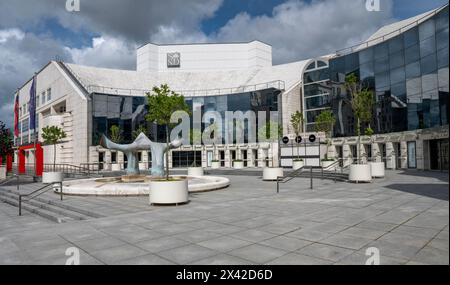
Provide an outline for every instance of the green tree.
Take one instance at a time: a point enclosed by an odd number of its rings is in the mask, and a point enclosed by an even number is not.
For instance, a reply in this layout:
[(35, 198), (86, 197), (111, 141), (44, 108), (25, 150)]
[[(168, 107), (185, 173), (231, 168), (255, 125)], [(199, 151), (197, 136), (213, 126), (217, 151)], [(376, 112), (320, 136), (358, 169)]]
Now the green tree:
[(44, 141), (44, 144), (49, 145), (53, 145), (54, 147), (53, 172), (56, 168), (56, 144), (60, 143), (62, 139), (66, 138), (67, 136), (63, 129), (56, 126), (47, 126), (42, 129), (42, 137)]
[(146, 129), (145, 125), (139, 125), (137, 129), (135, 129), (132, 133), (132, 137), (134, 141), (141, 133), (142, 133), (146, 134), (147, 132), (147, 127)]
[(0, 123), (0, 157), (3, 158), (8, 155), (13, 153), (13, 136), (11, 132), (5, 125), (1, 120)]
[[(171, 123), (171, 117), (174, 112), (179, 111), (184, 111), (189, 113), (189, 107), (186, 103), (184, 97), (171, 90), (167, 84), (164, 84), (159, 87), (155, 86), (151, 92), (147, 93), (147, 103), (149, 112), (146, 116), (146, 121), (157, 124), (165, 127), (167, 149), (166, 150), (167, 152), (170, 148), (170, 132), (176, 125)], [(169, 166), (168, 155), (166, 155), (166, 179), (169, 180)]]
[[(299, 137), (303, 126), (304, 120), (304, 116), (302, 112), (296, 111), (296, 112), (292, 114), (290, 122), (296, 136), (296, 138)], [(297, 145), (297, 149), (298, 159), (300, 156), (298, 143)]]
[(360, 163), (361, 151), (361, 123), (370, 123), (372, 117), (374, 101), (374, 96), (372, 91), (362, 85), (359, 81), (355, 74), (349, 74), (346, 78), (345, 86), (351, 97), (350, 99), (354, 117), (356, 118), (357, 125), (356, 126), (356, 133), (358, 137), (358, 146), (357, 144), (358, 152), (357, 162)]
[(110, 129), (110, 137), (111, 141), (115, 142), (116, 143), (121, 143), (123, 139), (122, 135), (122, 131), (120, 130), (119, 126), (115, 125), (112, 125)]
[(318, 132), (324, 132), (326, 137), (327, 150), (326, 151), (325, 160), (329, 159), (328, 158), (328, 152), (329, 146), (331, 142), (330, 138), (331, 138), (333, 130), (333, 128), (336, 122), (333, 112), (331, 110), (327, 110), (322, 112), (315, 118), (315, 131)]

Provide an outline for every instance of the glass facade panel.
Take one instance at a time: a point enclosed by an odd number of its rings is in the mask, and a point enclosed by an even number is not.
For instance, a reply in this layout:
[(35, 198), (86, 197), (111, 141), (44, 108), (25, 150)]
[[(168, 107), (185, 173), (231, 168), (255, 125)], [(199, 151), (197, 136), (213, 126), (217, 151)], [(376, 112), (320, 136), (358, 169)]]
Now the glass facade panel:
[[(449, 87), (448, 80), (448, 6), (430, 19), (396, 37), (367, 49), (354, 53), (354, 55), (358, 54), (359, 66), (353, 68), (363, 83), (368, 82), (374, 77), (375, 84), (363, 84), (376, 94), (376, 100), (373, 117), (371, 124), (376, 133), (381, 133), (410, 130), (433, 127), (448, 124), (448, 91)], [(335, 81), (330, 104), (336, 116), (337, 121), (334, 130), (334, 136), (345, 136), (354, 135), (354, 120), (349, 102), (350, 98), (342, 86), (343, 79), (349, 72), (349, 68), (341, 62), (348, 63), (351, 55), (341, 57), (330, 60), (330, 73)], [(309, 114), (309, 119), (313, 118), (315, 114)]]
[[(129, 143), (133, 141), (132, 132), (141, 126), (146, 126), (149, 138), (155, 141), (165, 141), (165, 131), (162, 127), (149, 123), (145, 120), (145, 116), (148, 112), (145, 97), (136, 97), (94, 94), (93, 99), (93, 133), (92, 144), (96, 146), (102, 134), (109, 136), (111, 126), (115, 125), (119, 126), (122, 132), (123, 143)], [(271, 111), (278, 111), (278, 98), (281, 91), (273, 89), (268, 89), (260, 91), (218, 96), (212, 96), (189, 98), (185, 98), (187, 104), (193, 113), (194, 109), (202, 112), (202, 116), (205, 111), (217, 111), (221, 114), (224, 124), (226, 111), (243, 111), (241, 112), (254, 111), (257, 116), (260, 111), (266, 112), (266, 117), (269, 121)]]

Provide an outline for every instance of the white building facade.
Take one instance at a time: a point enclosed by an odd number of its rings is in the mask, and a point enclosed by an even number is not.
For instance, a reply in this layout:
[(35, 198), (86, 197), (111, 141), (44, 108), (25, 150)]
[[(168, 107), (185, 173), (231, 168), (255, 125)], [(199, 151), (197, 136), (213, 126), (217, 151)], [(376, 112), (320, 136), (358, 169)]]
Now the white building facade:
[[(358, 57), (357, 71), (362, 81), (366, 70), (365, 63), (375, 59), (363, 61), (362, 53), (381, 44), (387, 44), (386, 54), (396, 53), (391, 37), (379, 40), (380, 31), (392, 34), (391, 30), (384, 27), (377, 33), (376, 44), (361, 45), (346, 54), (341, 53), (280, 65), (272, 65), (272, 47), (256, 40), (248, 43), (174, 45), (145, 44), (137, 50), (137, 70), (120, 70), (91, 67), (52, 61), (37, 73), (37, 91), (38, 142), (42, 142), (41, 129), (48, 125), (57, 125), (63, 128), (68, 136), (57, 148), (57, 163), (73, 165), (100, 164), (102, 169), (110, 169), (116, 164), (124, 169), (127, 158), (121, 153), (112, 152), (98, 146), (98, 140), (102, 133), (109, 135), (110, 127), (117, 124), (123, 132), (123, 143), (133, 141), (133, 131), (144, 125), (152, 140), (162, 140), (158, 129), (145, 123), (146, 95), (155, 85), (168, 84), (171, 89), (184, 96), (189, 106), (194, 110), (226, 112), (233, 111), (278, 112), (277, 120), (282, 127), (283, 135), (291, 139), (287, 146), (280, 142), (248, 142), (211, 145), (183, 146), (169, 154), (170, 167), (188, 167), (194, 159), (205, 167), (210, 167), (213, 160), (218, 160), (222, 167), (233, 167), (233, 161), (243, 160), (246, 167), (290, 166), (282, 162), (298, 156), (308, 159), (309, 155), (301, 150), (293, 156), (286, 148), (291, 148), (295, 137), (290, 121), (292, 113), (299, 111), (304, 114), (303, 138), (307, 138), (314, 133), (314, 119), (323, 110), (331, 109), (338, 119), (331, 148), (320, 147), (319, 156), (324, 157), (327, 148), (329, 157), (340, 158), (351, 163), (355, 158), (354, 148), (355, 142), (350, 115), (345, 110), (345, 100), (341, 100), (339, 78), (353, 72), (352, 57)], [(365, 159), (385, 161), (388, 168), (448, 169), (448, 132), (448, 69), (448, 5), (409, 21), (403, 22), (397, 35), (402, 37), (402, 49), (409, 54), (414, 53), (405, 44), (412, 30), (417, 30), (417, 61), (420, 66), (423, 53), (420, 49), (429, 39), (421, 34), (428, 31), (420, 25), (428, 25), (433, 20), (434, 56), (436, 68), (428, 70), (427, 62), (422, 60), (422, 73), (426, 73), (425, 79), (436, 75), (436, 91), (423, 89), (411, 91), (403, 98), (401, 82), (409, 89), (414, 88), (412, 79), (397, 83), (398, 68), (391, 69), (388, 58), (386, 70), (390, 70), (389, 94), (385, 86), (378, 86), (386, 76), (383, 72), (371, 71), (374, 83), (374, 94), (378, 97), (374, 115), (375, 135), (363, 139)], [(21, 109), (19, 113), (20, 135), (14, 139), (17, 147), (34, 143), (33, 132), (29, 130), (28, 100), (31, 80), (17, 90)], [(142, 151), (139, 156), (141, 170), (148, 169), (151, 153)], [(51, 163), (53, 158), (52, 148), (44, 145), (44, 163)], [(388, 119), (382, 115), (391, 113), (406, 117), (405, 126), (396, 124), (399, 119), (392, 115)], [(438, 147), (440, 154), (438, 167), (434, 163), (433, 154)], [(446, 31), (447, 46), (439, 40)], [(325, 142), (324, 134), (316, 134), (318, 141)], [(406, 64), (403, 58), (403, 73), (410, 73)], [(33, 163), (33, 155), (27, 154), (27, 163)], [(438, 63), (444, 60), (446, 50), (447, 65)], [(342, 60), (344, 65), (342, 74), (339, 65)], [(443, 108), (433, 109), (436, 103)]]

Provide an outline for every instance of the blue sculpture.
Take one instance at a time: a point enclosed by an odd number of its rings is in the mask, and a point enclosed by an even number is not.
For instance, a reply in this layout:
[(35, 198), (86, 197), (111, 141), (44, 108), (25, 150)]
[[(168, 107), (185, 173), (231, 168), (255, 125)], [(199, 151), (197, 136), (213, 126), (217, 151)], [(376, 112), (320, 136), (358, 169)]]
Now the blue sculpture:
[(175, 140), (170, 143), (168, 149), (166, 143), (157, 143), (153, 142), (142, 132), (135, 140), (132, 144), (118, 144), (113, 142), (104, 135), (103, 134), (99, 144), (107, 149), (121, 151), (126, 155), (128, 159), (128, 163), (126, 171), (128, 175), (139, 175), (139, 169), (137, 155), (137, 151), (150, 150), (152, 154), (152, 162), (151, 175), (155, 177), (162, 177), (165, 175), (164, 160), (164, 154), (170, 150), (180, 147), (182, 144), (182, 140), (180, 139)]

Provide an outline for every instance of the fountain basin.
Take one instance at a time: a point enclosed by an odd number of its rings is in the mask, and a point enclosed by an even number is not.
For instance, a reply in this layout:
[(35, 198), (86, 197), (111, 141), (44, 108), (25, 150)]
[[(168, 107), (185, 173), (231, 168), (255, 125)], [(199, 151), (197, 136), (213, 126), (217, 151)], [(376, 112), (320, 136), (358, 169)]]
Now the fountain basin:
[[(84, 196), (148, 196), (150, 193), (150, 182), (153, 177), (147, 176), (144, 182), (124, 182), (122, 177), (118, 177), (95, 179), (86, 179), (66, 181), (63, 182), (63, 192), (65, 195)], [(173, 177), (186, 178), (188, 181), (188, 189), (189, 193), (202, 192), (218, 190), (228, 187), (230, 185), (230, 181), (228, 178), (211, 176), (171, 176)]]

